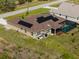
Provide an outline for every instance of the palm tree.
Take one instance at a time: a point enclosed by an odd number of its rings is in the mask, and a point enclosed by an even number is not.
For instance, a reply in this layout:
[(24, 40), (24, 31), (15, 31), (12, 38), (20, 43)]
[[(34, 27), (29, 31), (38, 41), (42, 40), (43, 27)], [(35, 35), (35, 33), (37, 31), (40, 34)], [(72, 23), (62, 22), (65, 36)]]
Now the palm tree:
[(28, 5), (27, 8), (26, 16), (27, 15), (29, 14), (29, 3), (33, 1), (31, 0), (26, 0)]
[(29, 0), (27, 0), (27, 3), (28, 7), (27, 5), (27, 10), (26, 15), (30, 14), (29, 13)]
[(8, 0), (1, 0), (0, 3), (0, 10), (4, 12), (11, 11), (13, 11), (14, 10), (16, 6), (15, 3)]
[(19, 2), (19, 4), (24, 4), (25, 2), (25, 0), (18, 0)]

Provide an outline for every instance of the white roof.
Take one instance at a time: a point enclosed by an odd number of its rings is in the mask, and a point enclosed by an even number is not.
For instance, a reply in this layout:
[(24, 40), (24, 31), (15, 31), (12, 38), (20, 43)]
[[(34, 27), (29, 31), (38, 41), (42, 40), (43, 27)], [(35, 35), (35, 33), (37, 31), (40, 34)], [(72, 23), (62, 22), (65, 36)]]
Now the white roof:
[(79, 18), (79, 5), (76, 5), (72, 3), (64, 2), (58, 7), (58, 10), (54, 10), (55, 13), (61, 13), (61, 14), (73, 17), (77, 18), (78, 16)]
[(2, 18), (0, 18), (0, 24), (3, 25), (7, 25), (8, 24), (6, 20)]

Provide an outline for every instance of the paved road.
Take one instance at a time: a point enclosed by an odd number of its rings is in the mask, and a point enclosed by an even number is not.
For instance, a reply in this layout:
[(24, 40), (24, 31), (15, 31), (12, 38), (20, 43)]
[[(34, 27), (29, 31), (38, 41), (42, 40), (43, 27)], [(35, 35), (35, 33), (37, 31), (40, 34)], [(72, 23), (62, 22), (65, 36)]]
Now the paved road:
[[(4, 13), (5, 14), (0, 14), (0, 17), (3, 18), (10, 16), (11, 16), (22, 13), (27, 11), (27, 8), (23, 9), (10, 12)], [(51, 5), (56, 3), (60, 3), (64, 1), (68, 1), (66, 0), (57, 0), (57, 1), (49, 3), (36, 6), (32, 7), (29, 7), (29, 9), (30, 11), (41, 8)]]

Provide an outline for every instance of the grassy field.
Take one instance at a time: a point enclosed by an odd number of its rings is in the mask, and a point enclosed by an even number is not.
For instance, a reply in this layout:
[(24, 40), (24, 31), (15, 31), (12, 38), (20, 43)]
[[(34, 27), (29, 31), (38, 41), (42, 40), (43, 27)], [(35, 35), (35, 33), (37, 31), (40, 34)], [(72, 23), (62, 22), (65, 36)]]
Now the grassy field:
[(24, 17), (36, 14), (46, 13), (49, 12), (49, 9), (45, 8), (41, 8), (36, 10), (31, 11), (30, 10), (28, 15), (27, 16), (27, 12), (19, 14), (12, 16), (6, 18), (9, 20), (13, 19), (17, 17), (22, 17), (23, 16)]
[(50, 6), (53, 7), (59, 7), (60, 3), (56, 3), (56, 4)]
[[(43, 59), (47, 59), (45, 58), (49, 59), (53, 59), (57, 58), (62, 59), (60, 58), (65, 59), (78, 59), (79, 57), (79, 45), (78, 47), (79, 43), (79, 32), (78, 28), (76, 28), (71, 31), (67, 33), (65, 33), (61, 35), (53, 36), (49, 36), (49, 37), (42, 40), (37, 40), (33, 39), (30, 37), (28, 37), (22, 34), (12, 30), (5, 30), (1, 25), (0, 28), (0, 37), (4, 39), (3, 40), (2, 42), (0, 38), (0, 47), (1, 45), (0, 49), (0, 53), (2, 48), (3, 50), (2, 54), (1, 52), (0, 55), (0, 59), (11, 59), (13, 58), (20, 59), (18, 58), (25, 59), (27, 55), (29, 56), (27, 57), (28, 59), (33, 57), (35, 58), (33, 59), (40, 59), (38, 58)], [(27, 51), (28, 48), (28, 52), (26, 53), (22, 52), (25, 51)], [(30, 56), (32, 57), (30, 57), (29, 53), (34, 54), (32, 55)], [(22, 53), (21, 56), (19, 56), (20, 52)], [(73, 32), (74, 34), (73, 36), (71, 35)], [(16, 53), (18, 54), (15, 54)], [(39, 57), (36, 57), (37, 56)]]

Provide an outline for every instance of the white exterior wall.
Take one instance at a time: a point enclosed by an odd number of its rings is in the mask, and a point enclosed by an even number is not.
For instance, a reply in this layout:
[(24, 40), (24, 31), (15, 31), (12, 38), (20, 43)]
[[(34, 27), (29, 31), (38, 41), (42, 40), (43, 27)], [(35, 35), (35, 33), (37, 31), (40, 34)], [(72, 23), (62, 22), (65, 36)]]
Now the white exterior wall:
[(67, 19), (70, 19), (73, 20), (77, 18), (67, 17)]
[(60, 15), (56, 13), (55, 15), (63, 18), (66, 19), (66, 16), (65, 16), (61, 14), (61, 17)]
[(38, 32), (34, 32), (33, 34), (33, 38), (44, 38), (45, 37), (45, 33), (46, 34), (50, 35), (51, 33), (51, 29), (49, 29), (39, 32), (39, 35)]
[(33, 38), (36, 38), (37, 33), (35, 32), (33, 32), (33, 36), (32, 34)]
[(75, 22), (79, 24), (79, 18), (77, 21), (77, 18), (71, 17), (68, 16), (67, 19), (66, 18), (66, 16), (62, 15), (60, 16), (60, 15), (56, 13), (55, 15), (61, 17), (67, 20)]
[(74, 22), (75, 22), (79, 24), (79, 20), (76, 19), (78, 18), (73, 18), (69, 17), (66, 19)]

